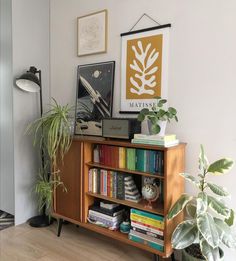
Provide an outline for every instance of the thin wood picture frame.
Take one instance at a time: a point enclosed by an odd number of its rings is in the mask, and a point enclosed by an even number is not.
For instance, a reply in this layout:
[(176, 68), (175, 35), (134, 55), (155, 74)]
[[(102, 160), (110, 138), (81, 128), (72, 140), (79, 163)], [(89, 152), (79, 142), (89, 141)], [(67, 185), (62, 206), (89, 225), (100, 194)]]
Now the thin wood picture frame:
[(78, 56), (82, 56), (96, 54), (103, 53), (107, 52), (107, 39), (108, 17), (108, 11), (105, 9), (100, 11), (88, 14), (77, 18), (77, 54)]
[(77, 77), (77, 83), (76, 106), (76, 113), (75, 117), (76, 119), (75, 134), (79, 135), (98, 136), (102, 136), (102, 119), (112, 117), (113, 99), (114, 80), (115, 70), (115, 61), (109, 61), (105, 62), (81, 65), (78, 66)]
[(168, 77), (169, 30), (172, 24), (167, 24), (124, 33), (121, 34), (121, 90), (120, 113), (139, 113), (144, 108), (152, 108), (155, 103), (156, 105), (156, 97), (160, 97), (167, 98), (167, 91), (168, 87), (167, 83)]

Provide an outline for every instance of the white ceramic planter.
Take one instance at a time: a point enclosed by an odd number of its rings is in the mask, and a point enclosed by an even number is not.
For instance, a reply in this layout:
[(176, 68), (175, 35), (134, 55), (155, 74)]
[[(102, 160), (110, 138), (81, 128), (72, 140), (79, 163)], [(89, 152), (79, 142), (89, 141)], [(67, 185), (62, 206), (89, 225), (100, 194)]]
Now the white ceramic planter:
[[(152, 124), (150, 120), (146, 119), (142, 122), (141, 127), (141, 133), (144, 134), (148, 135), (152, 135), (151, 128)], [(160, 136), (164, 136), (165, 134), (166, 127), (167, 123), (167, 121), (159, 121), (158, 124), (159, 125), (161, 129), (159, 133), (157, 134)]]

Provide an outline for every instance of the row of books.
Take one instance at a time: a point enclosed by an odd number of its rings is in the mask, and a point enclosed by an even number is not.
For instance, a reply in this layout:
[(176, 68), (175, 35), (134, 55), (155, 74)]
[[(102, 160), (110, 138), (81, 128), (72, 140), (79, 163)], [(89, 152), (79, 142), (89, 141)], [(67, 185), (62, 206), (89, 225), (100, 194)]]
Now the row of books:
[(132, 175), (103, 169), (91, 168), (89, 171), (89, 192), (95, 193), (98, 194), (123, 200), (126, 200), (138, 203), (141, 199), (141, 195), (133, 179)]
[(135, 135), (134, 133), (134, 137), (131, 141), (131, 143), (140, 144), (144, 144), (155, 145), (165, 147), (170, 147), (175, 146), (179, 144), (179, 140), (177, 139), (175, 134), (171, 134), (163, 136), (155, 135), (136, 134)]
[(145, 172), (156, 174), (163, 175), (164, 171), (164, 156), (163, 151), (149, 150), (145, 149), (129, 148), (115, 146), (107, 145), (97, 145), (94, 149), (94, 162), (99, 163), (103, 165), (110, 166), (116, 168), (125, 168), (129, 170)]
[(134, 241), (140, 243), (147, 245), (160, 251), (164, 252), (164, 217), (162, 216), (143, 211), (135, 209), (132, 208), (130, 211), (131, 229), (129, 233), (129, 239)]
[(98, 205), (94, 205), (90, 206), (88, 213), (88, 222), (104, 227), (108, 228), (112, 230), (118, 230), (120, 224), (123, 220), (124, 209), (123, 206), (118, 204), (105, 202), (101, 201)]

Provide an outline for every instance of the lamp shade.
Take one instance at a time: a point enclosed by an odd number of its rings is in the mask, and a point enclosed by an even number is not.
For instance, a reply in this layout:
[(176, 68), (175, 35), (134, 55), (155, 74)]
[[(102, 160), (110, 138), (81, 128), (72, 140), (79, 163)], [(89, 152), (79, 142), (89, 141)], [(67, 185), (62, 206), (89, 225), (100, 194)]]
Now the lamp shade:
[(26, 91), (27, 92), (39, 92), (41, 88), (41, 85), (40, 80), (36, 75), (35, 73), (38, 72), (36, 68), (34, 67), (30, 67), (30, 70), (23, 74), (18, 78), (16, 79), (16, 83), (17, 87), (18, 87), (22, 90)]

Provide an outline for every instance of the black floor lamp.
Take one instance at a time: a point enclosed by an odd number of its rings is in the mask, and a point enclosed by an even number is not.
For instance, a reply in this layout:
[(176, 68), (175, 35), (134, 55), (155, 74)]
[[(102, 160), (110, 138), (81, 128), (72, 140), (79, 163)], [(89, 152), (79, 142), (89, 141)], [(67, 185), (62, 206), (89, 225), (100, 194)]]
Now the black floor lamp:
[[(40, 115), (42, 116), (43, 112), (42, 97), (42, 93), (41, 74), (41, 70), (36, 70), (38, 69), (33, 66), (31, 66), (29, 70), (18, 78), (16, 80), (16, 86), (22, 90), (27, 92), (38, 93), (39, 91), (40, 97)], [(45, 208), (43, 208), (43, 212), (42, 215), (37, 216), (33, 217), (28, 220), (30, 226), (35, 227), (42, 227), (49, 226), (50, 222), (48, 217), (46, 214)], [(41, 152), (42, 167), (44, 168), (44, 158), (43, 149)], [(37, 74), (39, 75), (37, 77), (36, 73)]]

